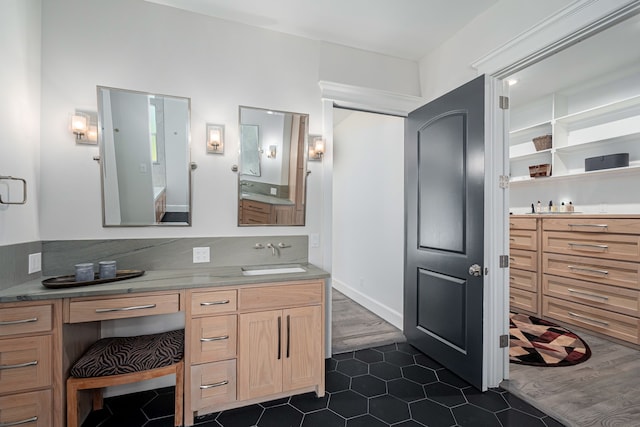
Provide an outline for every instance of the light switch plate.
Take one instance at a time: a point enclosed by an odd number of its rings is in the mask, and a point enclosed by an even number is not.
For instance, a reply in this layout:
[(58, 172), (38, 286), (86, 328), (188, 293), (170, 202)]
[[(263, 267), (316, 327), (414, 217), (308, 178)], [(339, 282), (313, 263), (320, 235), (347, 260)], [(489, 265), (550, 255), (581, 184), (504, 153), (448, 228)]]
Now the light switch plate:
[(41, 254), (40, 252), (32, 254), (29, 254), (28, 265), (28, 274), (36, 273), (41, 271)]
[(210, 262), (210, 248), (208, 247), (194, 247), (193, 250), (193, 263), (206, 263)]
[(310, 235), (310, 244), (312, 248), (316, 248), (320, 247), (320, 238), (319, 234), (315, 233)]

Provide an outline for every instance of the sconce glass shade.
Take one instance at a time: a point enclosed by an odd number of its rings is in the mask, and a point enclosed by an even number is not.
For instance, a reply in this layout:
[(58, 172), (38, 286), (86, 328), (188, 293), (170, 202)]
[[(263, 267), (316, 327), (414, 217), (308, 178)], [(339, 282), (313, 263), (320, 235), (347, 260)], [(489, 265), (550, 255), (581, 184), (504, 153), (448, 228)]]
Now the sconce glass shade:
[(277, 146), (275, 145), (270, 145), (267, 157), (270, 158), (274, 159), (276, 158)]
[(309, 141), (308, 156), (309, 160), (321, 160), (325, 150), (324, 141), (322, 137), (318, 135), (309, 135)]
[(207, 153), (220, 154), (224, 153), (224, 125), (219, 125), (207, 124), (206, 129), (206, 145)]
[(85, 115), (80, 113), (76, 113), (71, 116), (71, 131), (76, 135), (76, 139), (81, 139), (88, 130), (88, 117)]
[(91, 142), (97, 142), (98, 134), (97, 126), (95, 125), (89, 125), (86, 134), (86, 139)]

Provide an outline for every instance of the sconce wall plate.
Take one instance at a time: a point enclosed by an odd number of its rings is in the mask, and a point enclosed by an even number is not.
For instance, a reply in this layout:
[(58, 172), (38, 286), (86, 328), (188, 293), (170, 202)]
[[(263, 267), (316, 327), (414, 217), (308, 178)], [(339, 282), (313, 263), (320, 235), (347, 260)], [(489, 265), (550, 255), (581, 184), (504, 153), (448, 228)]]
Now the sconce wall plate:
[(83, 144), (96, 145), (98, 138), (98, 122), (97, 113), (93, 111), (83, 110), (76, 109), (70, 118), (70, 130), (75, 136), (75, 142), (78, 144)]
[(207, 123), (206, 126), (206, 147), (207, 153), (212, 154), (223, 154), (224, 152), (225, 139), (224, 130), (224, 125), (211, 124)]
[(308, 160), (313, 161), (321, 161), (324, 154), (325, 149), (324, 140), (321, 135), (308, 135)]

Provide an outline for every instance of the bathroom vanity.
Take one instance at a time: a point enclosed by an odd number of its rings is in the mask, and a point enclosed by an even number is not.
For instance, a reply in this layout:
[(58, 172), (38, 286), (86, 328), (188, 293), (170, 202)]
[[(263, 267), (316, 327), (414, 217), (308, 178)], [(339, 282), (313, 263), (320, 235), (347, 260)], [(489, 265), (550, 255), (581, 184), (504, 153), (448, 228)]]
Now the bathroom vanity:
[[(0, 377), (0, 423), (28, 422), (37, 427), (63, 427), (66, 423), (65, 381), (71, 364), (100, 336), (100, 321), (151, 316), (182, 312), (185, 317), (185, 373), (184, 426), (193, 425), (194, 416), (311, 391), (320, 397), (324, 395), (325, 281), (329, 274), (310, 264), (303, 264), (293, 272), (245, 275), (240, 267), (225, 267), (196, 271), (149, 271), (140, 277), (123, 281), (82, 287), (46, 289), (38, 279), (0, 291), (0, 363), (3, 373)], [(88, 400), (81, 408), (83, 416), (90, 411)]]

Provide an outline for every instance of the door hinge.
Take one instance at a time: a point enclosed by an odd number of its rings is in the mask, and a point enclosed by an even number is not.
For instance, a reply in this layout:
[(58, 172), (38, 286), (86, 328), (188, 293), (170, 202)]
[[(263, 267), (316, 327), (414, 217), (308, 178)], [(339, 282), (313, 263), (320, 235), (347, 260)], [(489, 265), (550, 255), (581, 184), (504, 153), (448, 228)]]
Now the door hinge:
[(509, 98), (505, 96), (499, 96), (499, 108), (504, 110), (509, 109)]
[(504, 189), (508, 189), (510, 180), (509, 176), (505, 175), (500, 175), (499, 178), (499, 188)]
[(509, 256), (507, 255), (500, 255), (499, 258), (499, 267), (501, 268), (505, 268), (509, 267)]
[(499, 346), (500, 348), (504, 348), (509, 346), (509, 336), (507, 335), (501, 335), (499, 338)]

